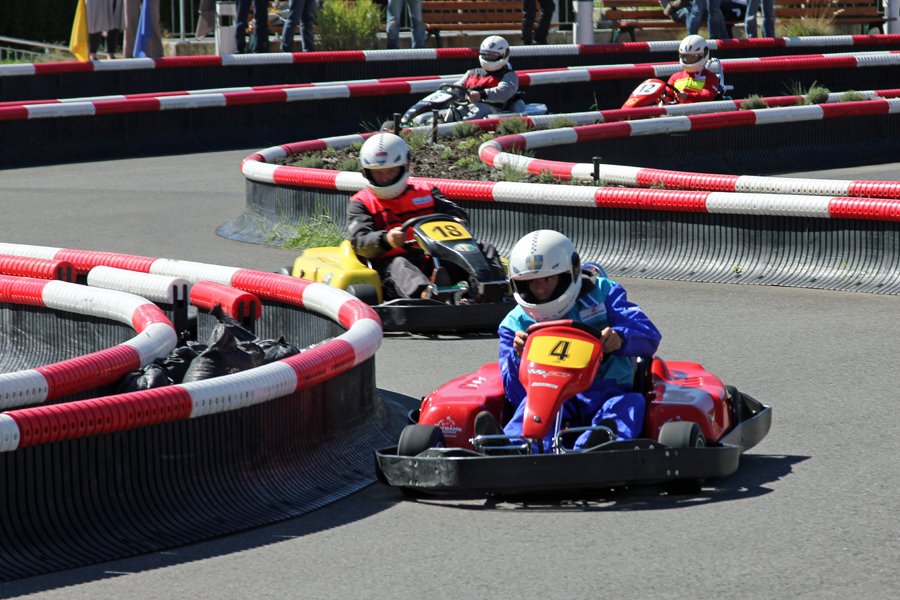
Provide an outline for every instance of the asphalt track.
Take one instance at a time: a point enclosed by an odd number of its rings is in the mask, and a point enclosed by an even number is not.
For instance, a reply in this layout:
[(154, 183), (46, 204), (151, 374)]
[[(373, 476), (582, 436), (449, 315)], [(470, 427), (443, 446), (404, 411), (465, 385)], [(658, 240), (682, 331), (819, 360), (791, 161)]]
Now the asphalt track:
[[(344, 500), (300, 518), (187, 547), (0, 585), (0, 597), (74, 598), (574, 598), (895, 599), (900, 588), (900, 545), (897, 389), (898, 297), (800, 289), (619, 279), (664, 333), (659, 353), (664, 358), (695, 361), (773, 408), (773, 431), (743, 459), (740, 470), (728, 479), (710, 482), (697, 497), (668, 497), (658, 487), (621, 490), (597, 497), (509, 502), (468, 498), (410, 501), (394, 490), (376, 484)], [(252, 150), (114, 161), (0, 171), (0, 241), (128, 253), (268, 270), (291, 263), (295, 252), (234, 242), (215, 236), (216, 227), (238, 215), (243, 205), (243, 179), (237, 165)], [(387, 335), (377, 356), (378, 384), (386, 397), (408, 406), (441, 383), (496, 358), (495, 337), (412, 337)], [(899, 179), (897, 165), (830, 171), (827, 177), (849, 179)]]

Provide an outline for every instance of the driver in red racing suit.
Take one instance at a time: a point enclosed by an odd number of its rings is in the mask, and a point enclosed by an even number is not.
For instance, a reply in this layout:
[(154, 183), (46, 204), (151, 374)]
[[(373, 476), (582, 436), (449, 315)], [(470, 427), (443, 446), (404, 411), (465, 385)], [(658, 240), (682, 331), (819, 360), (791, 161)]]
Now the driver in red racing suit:
[(709, 48), (705, 39), (698, 35), (690, 35), (683, 40), (679, 48), (679, 61), (684, 70), (673, 75), (668, 79), (668, 84), (676, 89), (675, 95), (678, 103), (691, 103), (716, 100), (719, 90), (719, 76), (705, 68), (710, 56)]
[[(509, 44), (500, 36), (491, 36), (482, 41), (478, 58), (482, 68), (471, 69), (453, 85), (467, 88), (467, 98), (470, 103), (469, 112), (462, 116), (463, 120), (479, 119), (502, 111), (518, 91), (518, 77), (508, 64), (510, 52)], [(453, 120), (453, 112), (451, 109), (445, 116), (445, 122)]]
[[(385, 299), (408, 298), (420, 298), (431, 282), (441, 286), (451, 285), (459, 278), (465, 279), (466, 275), (462, 269), (447, 263), (433, 275), (434, 282), (420, 270), (421, 259), (406, 250), (404, 245), (408, 238), (400, 226), (410, 218), (441, 213), (467, 226), (469, 217), (465, 210), (443, 196), (438, 189), (407, 182), (409, 174), (409, 147), (400, 137), (389, 133), (380, 133), (369, 137), (360, 150), (360, 161), (368, 186), (350, 198), (347, 210), (349, 238), (354, 251), (361, 257), (371, 259), (373, 268), (381, 275)], [(490, 243), (478, 243), (479, 247), (491, 265), (495, 280), (504, 280), (505, 276), (497, 251)]]

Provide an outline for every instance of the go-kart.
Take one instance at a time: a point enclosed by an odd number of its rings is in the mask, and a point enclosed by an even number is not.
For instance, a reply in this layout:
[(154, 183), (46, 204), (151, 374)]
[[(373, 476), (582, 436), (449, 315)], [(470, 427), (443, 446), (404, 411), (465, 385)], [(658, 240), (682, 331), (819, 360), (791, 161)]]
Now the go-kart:
[[(340, 246), (306, 249), (295, 261), (292, 267), (281, 268), (280, 273), (327, 284), (347, 291), (373, 307), (380, 317), (385, 331), (429, 332), (455, 330), (477, 330), (495, 328), (512, 308), (508, 280), (494, 280), (490, 266), (475, 239), (464, 225), (440, 213), (410, 219), (401, 226), (407, 238), (404, 248), (420, 258), (423, 272), (430, 275), (431, 282), (421, 298), (385, 300), (379, 274), (368, 262), (363, 263), (346, 240)], [(465, 273), (462, 281), (452, 276)]]
[[(769, 432), (772, 409), (720, 381), (696, 363), (665, 361), (657, 357), (637, 359), (633, 389), (642, 393), (647, 403), (642, 438), (618, 442), (610, 429), (602, 426), (566, 427), (561, 418), (564, 401), (591, 386), (603, 355), (599, 330), (584, 324), (564, 319), (531, 325), (518, 375), (527, 392), (522, 436), (475, 435), (474, 420), (481, 411), (489, 411), (500, 424), (509, 420), (513, 410), (505, 397), (498, 363), (489, 363), (474, 373), (451, 381), (425, 397), (419, 410), (411, 412), (410, 419), (418, 422), (403, 429), (397, 447), (376, 451), (376, 470), (379, 480), (411, 494), (483, 493), (506, 494), (604, 489), (637, 484), (661, 484), (670, 493), (698, 492), (705, 479), (729, 476), (737, 469), (741, 453), (757, 444)], [(607, 430), (600, 444), (573, 450), (574, 438), (591, 430)], [(545, 452), (542, 440), (553, 431), (552, 451)]]
[[(680, 90), (659, 79), (652, 78), (644, 81), (633, 91), (621, 108), (637, 108), (654, 105), (662, 106), (679, 104), (676, 93)], [(721, 64), (717, 57), (709, 60), (709, 69), (718, 74), (720, 83), (716, 100), (729, 100), (732, 98), (728, 95), (733, 90), (733, 86), (726, 86)]]
[[(402, 116), (400, 124), (406, 126), (426, 125), (432, 123), (435, 112), (438, 112), (438, 123), (463, 121), (469, 112), (470, 105), (467, 98), (468, 91), (465, 87), (453, 84), (443, 84), (436, 90), (418, 102)], [(523, 99), (525, 93), (520, 91), (511, 98), (499, 113), (488, 115), (489, 118), (502, 118), (509, 117), (543, 115), (547, 113), (547, 106), (543, 104), (526, 104)]]

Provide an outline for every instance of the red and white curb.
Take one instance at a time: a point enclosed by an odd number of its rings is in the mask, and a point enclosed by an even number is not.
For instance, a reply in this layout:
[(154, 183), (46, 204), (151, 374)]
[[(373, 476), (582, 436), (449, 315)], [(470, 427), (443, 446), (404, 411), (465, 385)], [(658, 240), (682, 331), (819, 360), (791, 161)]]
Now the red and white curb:
[(0, 409), (42, 402), (62, 397), (111, 383), (120, 379), (126, 374), (168, 354), (177, 344), (177, 336), (172, 324), (159, 308), (147, 299), (128, 293), (93, 288), (60, 281), (50, 281), (0, 275), (0, 300), (11, 303), (31, 305), (118, 321), (133, 327), (139, 335), (120, 345), (87, 355), (38, 368), (0, 375)]
[[(478, 55), (477, 48), (442, 48), (438, 49), (419, 49), (294, 53), (284, 53), (156, 58), (24, 64), (0, 66), (0, 77), (12, 76), (179, 68), (184, 67), (214, 67), (353, 62), (372, 62), (468, 58), (475, 59)], [(900, 35), (843, 35), (768, 39), (708, 40), (712, 49), (800, 47), (857, 46), (900, 43)], [(534, 47), (516, 46), (511, 48), (511, 57), (543, 55), (569, 56), (631, 52), (677, 52), (680, 40), (654, 42), (634, 42), (615, 44), (575, 45), (571, 44)]]
[(207, 380), (102, 398), (16, 410), (0, 414), (0, 451), (10, 451), (24, 446), (105, 433), (237, 409), (286, 395), (333, 377), (371, 358), (381, 344), (382, 334), (380, 319), (371, 308), (346, 292), (322, 284), (270, 273), (184, 261), (12, 244), (0, 244), (0, 250), (5, 254), (53, 259), (64, 256), (85, 273), (98, 266), (113, 266), (158, 275), (183, 278), (194, 284), (203, 281), (211, 281), (249, 292), (259, 298), (276, 300), (300, 306), (336, 321), (348, 329), (345, 333), (290, 358), (240, 373)]

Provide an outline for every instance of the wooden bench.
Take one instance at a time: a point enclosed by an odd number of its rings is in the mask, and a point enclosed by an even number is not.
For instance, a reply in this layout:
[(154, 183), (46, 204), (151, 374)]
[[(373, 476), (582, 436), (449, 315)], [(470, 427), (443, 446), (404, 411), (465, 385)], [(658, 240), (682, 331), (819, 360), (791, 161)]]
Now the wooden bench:
[[(511, 31), (520, 32), (522, 24), (522, 0), (422, 0), (423, 18), (426, 25), (427, 34), (435, 36), (437, 47), (442, 47), (440, 35), (441, 31)], [(554, 23), (550, 26), (557, 27), (559, 23)]]
[[(875, 0), (839, 0), (835, 2), (828, 0), (776, 0), (777, 4), (775, 9), (776, 23), (794, 20), (816, 18), (833, 18), (833, 25), (861, 25), (862, 34), (866, 34), (870, 28), (879, 28), (883, 30), (883, 24), (889, 20), (881, 14)], [(632, 41), (636, 41), (635, 31), (639, 29), (683, 29), (687, 35), (686, 23), (673, 21), (666, 16), (657, 0), (603, 0), (604, 12), (603, 19), (596, 25), (600, 29), (613, 29), (611, 42), (616, 42), (622, 33), (628, 33)], [(731, 27), (741, 21), (726, 21), (726, 26), (731, 34)]]

